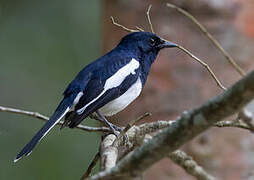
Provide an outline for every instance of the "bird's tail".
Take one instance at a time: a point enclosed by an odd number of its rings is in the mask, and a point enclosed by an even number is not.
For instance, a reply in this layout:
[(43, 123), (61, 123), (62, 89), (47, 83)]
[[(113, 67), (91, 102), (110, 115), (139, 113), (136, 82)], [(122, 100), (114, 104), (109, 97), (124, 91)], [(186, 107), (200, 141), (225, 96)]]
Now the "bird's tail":
[(33, 149), (40, 140), (56, 125), (60, 120), (70, 109), (73, 101), (67, 98), (63, 99), (54, 113), (51, 117), (46, 123), (37, 133), (31, 140), (20, 152), (16, 157), (14, 161), (15, 162), (17, 162), (23, 155), (27, 156), (31, 153)]

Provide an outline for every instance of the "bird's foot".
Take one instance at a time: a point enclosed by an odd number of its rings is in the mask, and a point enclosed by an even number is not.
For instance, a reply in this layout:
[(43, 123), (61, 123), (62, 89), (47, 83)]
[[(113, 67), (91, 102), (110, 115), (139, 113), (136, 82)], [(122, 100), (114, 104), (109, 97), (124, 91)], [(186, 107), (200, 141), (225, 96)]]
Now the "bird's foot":
[(111, 123), (110, 123), (115, 130), (121, 132), (122, 132), (124, 128), (118, 126)]
[(119, 137), (120, 133), (122, 132), (123, 128), (117, 126), (111, 123), (106, 124), (108, 125), (114, 135), (116, 135), (116, 137)]
[[(125, 128), (121, 127), (115, 125), (111, 123), (111, 124), (115, 130), (115, 132), (111, 131), (117, 136), (115, 137), (119, 138), (121, 133), (124, 129)], [(125, 132), (122, 136), (123, 142), (124, 144), (128, 144), (129, 140), (129, 139), (126, 133)], [(115, 134), (116, 133), (118, 134)]]
[(96, 112), (97, 114), (99, 119), (98, 120), (102, 121), (104, 123), (111, 129), (112, 133), (118, 137), (119, 137), (120, 133), (122, 132), (123, 128), (117, 126), (108, 121), (104, 116), (98, 109)]

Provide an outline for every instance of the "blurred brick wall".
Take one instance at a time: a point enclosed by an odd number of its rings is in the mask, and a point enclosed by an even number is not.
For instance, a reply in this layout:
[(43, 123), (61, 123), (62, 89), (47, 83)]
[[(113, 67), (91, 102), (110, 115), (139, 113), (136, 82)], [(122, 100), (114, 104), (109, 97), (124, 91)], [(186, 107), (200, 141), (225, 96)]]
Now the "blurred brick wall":
[[(200, 105), (211, 97), (221, 92), (205, 69), (177, 49), (167, 49), (160, 52), (158, 57), (152, 68), (144, 90), (141, 96), (125, 110), (118, 115), (112, 118), (122, 124), (146, 112), (152, 112), (152, 116), (145, 121), (164, 120), (174, 119), (184, 111)], [(150, 31), (146, 17), (146, 11), (149, 4), (153, 5), (151, 16), (155, 31), (159, 35), (172, 41), (182, 45), (190, 50), (197, 56), (204, 60), (211, 67), (223, 84), (228, 87), (241, 77), (231, 66), (220, 53), (198, 29), (192, 22), (173, 10), (169, 9), (165, 6), (165, 1), (152, 0), (148, 1), (124, 1), (109, 0), (104, 2), (104, 14), (103, 18), (104, 24), (104, 51), (108, 51), (118, 43), (120, 39), (126, 32), (112, 25), (109, 18), (111, 15), (118, 22), (132, 28), (137, 25), (143, 28), (147, 31)], [(253, 57), (254, 53), (254, 25), (253, 21), (254, 15), (254, 2), (251, 0), (246, 1), (240, 0), (198, 0), (193, 3), (193, 1), (183, 0), (170, 1), (186, 9), (198, 18), (220, 42), (226, 50), (230, 52), (240, 66), (247, 71), (253, 69), (254, 65)], [(211, 173), (221, 179), (247, 179), (251, 174), (251, 170), (254, 166), (254, 156), (248, 158), (248, 154), (253, 153), (254, 149), (253, 143), (254, 139), (250, 133), (244, 130), (229, 128), (220, 129), (216, 128), (211, 129), (183, 147), (187, 153), (191, 154), (195, 159)], [(188, 175), (180, 168), (173, 164), (170, 160), (165, 159), (153, 166), (145, 175), (145, 179), (168, 179), (169, 176), (175, 179), (191, 179), (192, 177)]]

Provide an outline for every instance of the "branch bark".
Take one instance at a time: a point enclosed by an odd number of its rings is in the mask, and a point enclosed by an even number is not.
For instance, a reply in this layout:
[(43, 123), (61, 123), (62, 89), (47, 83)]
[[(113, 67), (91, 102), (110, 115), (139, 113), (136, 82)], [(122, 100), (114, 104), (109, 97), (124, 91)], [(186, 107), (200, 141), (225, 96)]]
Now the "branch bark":
[(90, 178), (90, 180), (105, 179), (111, 179), (114, 177), (122, 175), (127, 176), (138, 176), (152, 165), (180, 147), (182, 145), (209, 128), (210, 127), (217, 122), (221, 121), (231, 115), (238, 112), (240, 109), (254, 98), (254, 70), (221, 94), (216, 97), (211, 99), (206, 103), (199, 107), (185, 112), (169, 127), (161, 130), (150, 140), (149, 140), (140, 147), (131, 152), (118, 162), (115, 167), (98, 173)]
[(195, 177), (196, 177), (197, 180), (215, 180), (217, 179), (206, 172), (206, 171), (193, 160), (191, 156), (188, 156), (185, 152), (178, 150), (177, 150), (168, 155), (168, 156), (172, 161), (180, 166), (189, 174)]
[(100, 163), (101, 167), (100, 169), (102, 170), (106, 170), (111, 168), (114, 167), (117, 161), (118, 155), (118, 151), (117, 147), (113, 146), (114, 141), (116, 140), (116, 136), (113, 134), (109, 134), (111, 135), (106, 136), (104, 140), (102, 141), (100, 149), (100, 153), (101, 159)]

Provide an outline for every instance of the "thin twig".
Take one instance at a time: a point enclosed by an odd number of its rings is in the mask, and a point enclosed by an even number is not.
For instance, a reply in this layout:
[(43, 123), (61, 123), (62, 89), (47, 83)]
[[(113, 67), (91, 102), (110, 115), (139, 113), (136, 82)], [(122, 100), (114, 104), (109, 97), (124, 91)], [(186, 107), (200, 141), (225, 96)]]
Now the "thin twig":
[(149, 6), (146, 14), (147, 14), (148, 24), (149, 22), (150, 28), (152, 33), (155, 33), (153, 27), (150, 16), (150, 11), (152, 7), (151, 3)]
[(226, 89), (218, 79), (215, 74), (208, 65), (194, 55), (189, 51), (183, 47), (179, 45), (176, 46), (187, 54), (192, 58), (202, 65), (204, 67), (205, 67), (215, 81), (216, 83), (221, 89), (226, 90)]
[(228, 120), (224, 120), (226, 121), (221, 121), (214, 124), (214, 126), (222, 128), (221, 127), (225, 128), (223, 127), (233, 127), (240, 128), (252, 131), (254, 130), (252, 129), (245, 123), (239, 120), (232, 121)]
[[(204, 67), (205, 67), (212, 77), (216, 82), (216, 83), (221, 89), (226, 90), (226, 89), (218, 79), (215, 74), (208, 65), (201, 60), (195, 56), (189, 51), (183, 47), (179, 45), (176, 46), (187, 54), (192, 58), (194, 59)], [(112, 16), (111, 17), (112, 23), (117, 26), (120, 27), (129, 32), (132, 32), (136, 30), (133, 30), (129, 29), (122, 25), (115, 22)], [(152, 6), (150, 5), (148, 9), (147, 14), (148, 20), (152, 31), (153, 31), (151, 22), (149, 13)]]
[(245, 108), (243, 108), (238, 114), (237, 118), (234, 120), (227, 120), (218, 122), (213, 126), (220, 127), (233, 127), (245, 129), (251, 131), (249, 132), (254, 132), (254, 127), (252, 123), (253, 119), (253, 116), (251, 112)]
[(252, 119), (253, 119), (251, 114), (248, 114), (251, 112), (247, 111), (241, 111), (238, 115), (236, 119), (231, 121), (229, 120), (221, 121), (216, 123), (214, 126), (219, 127), (233, 127), (245, 129), (251, 131), (249, 132), (254, 132), (254, 127), (252, 123), (251, 124)]
[(44, 121), (48, 121), (49, 119), (48, 117), (41, 114), (37, 112), (34, 112), (22, 110), (8, 107), (0, 106), (0, 111), (5, 112), (7, 112), (12, 113), (25, 115), (37, 118)]
[(183, 9), (172, 4), (170, 3), (166, 3), (167, 7), (174, 9), (184, 15), (188, 18), (195, 24), (196, 24), (201, 31), (202, 32), (204, 33), (206, 37), (208, 37), (211, 41), (223, 55), (228, 61), (238, 72), (241, 76), (244, 76), (246, 73), (244, 71), (235, 61), (230, 55), (220, 44), (207, 30), (195, 17)]
[(88, 176), (89, 177), (92, 171), (96, 165), (100, 157), (100, 153), (98, 152), (97, 152), (93, 159), (88, 168), (81, 178), (81, 180), (85, 180)]
[(144, 29), (143, 29), (138, 26), (136, 26), (136, 29), (140, 31), (140, 32), (144, 32)]
[(176, 150), (168, 155), (168, 156), (172, 161), (180, 166), (189, 174), (195, 177), (196, 177), (197, 180), (215, 180), (216, 178), (209, 174), (200, 166), (193, 160), (191, 156), (188, 156), (185, 152), (178, 150)]
[(113, 17), (111, 16), (110, 18), (112, 22), (112, 24), (123, 29), (128, 32), (139, 32), (139, 30), (130, 29), (116, 22), (115, 21)]
[[(27, 111), (19, 109), (13, 108), (8, 107), (0, 106), (0, 111), (5, 112), (13, 113), (18, 114), (34, 117), (44, 121), (48, 121), (49, 119), (48, 117), (41, 114), (37, 112)], [(92, 127), (81, 125), (79, 125), (75, 128), (90, 132), (110, 132), (110, 129), (106, 127)], [(61, 125), (64, 123), (61, 121), (56, 125)]]

